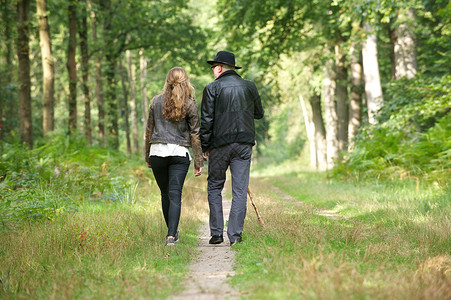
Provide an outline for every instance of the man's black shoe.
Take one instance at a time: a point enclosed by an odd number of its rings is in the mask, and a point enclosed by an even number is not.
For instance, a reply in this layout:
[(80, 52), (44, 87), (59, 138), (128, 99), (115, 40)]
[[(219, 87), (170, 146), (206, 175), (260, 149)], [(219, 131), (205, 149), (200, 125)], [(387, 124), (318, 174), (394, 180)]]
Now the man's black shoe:
[(237, 244), (242, 242), (242, 238), (240, 237), (238, 238), (233, 242), (230, 242), (230, 246), (232, 247), (236, 245)]
[(223, 242), (223, 235), (213, 235), (209, 241), (209, 244), (219, 244)]

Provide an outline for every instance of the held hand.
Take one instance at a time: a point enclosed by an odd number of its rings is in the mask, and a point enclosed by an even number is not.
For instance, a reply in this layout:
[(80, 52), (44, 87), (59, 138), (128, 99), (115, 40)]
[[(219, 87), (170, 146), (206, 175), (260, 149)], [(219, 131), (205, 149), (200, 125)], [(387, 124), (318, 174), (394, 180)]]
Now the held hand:
[(202, 167), (198, 168), (196, 168), (194, 169), (194, 173), (196, 177), (201, 175), (202, 173)]
[(207, 161), (208, 160), (209, 152), (206, 152), (202, 154), (204, 162), (205, 161)]

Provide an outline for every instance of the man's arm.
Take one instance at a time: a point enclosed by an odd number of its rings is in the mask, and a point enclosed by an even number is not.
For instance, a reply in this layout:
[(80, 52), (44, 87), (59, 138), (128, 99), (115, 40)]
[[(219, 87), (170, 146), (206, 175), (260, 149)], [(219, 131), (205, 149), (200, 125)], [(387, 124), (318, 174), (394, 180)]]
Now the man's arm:
[(215, 102), (214, 95), (208, 85), (207, 87), (204, 88), (201, 106), (201, 124), (200, 133), (202, 149), (202, 152), (206, 152), (210, 149), (211, 145), (211, 140), (213, 135), (214, 115), (214, 106)]
[(259, 119), (263, 118), (264, 114), (264, 110), (262, 105), (260, 96), (257, 89), (255, 85), (255, 83), (253, 83), (254, 103), (254, 119)]

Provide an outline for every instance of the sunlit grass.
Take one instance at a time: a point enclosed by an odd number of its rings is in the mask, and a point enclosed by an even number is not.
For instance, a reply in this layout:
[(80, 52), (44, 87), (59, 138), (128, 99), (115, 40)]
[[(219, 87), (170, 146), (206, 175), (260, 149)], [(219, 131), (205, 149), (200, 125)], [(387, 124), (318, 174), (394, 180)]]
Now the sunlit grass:
[[(330, 180), (323, 174), (290, 171), (283, 175), (252, 178), (250, 187), (266, 225), (263, 229), (259, 224), (250, 204), (245, 225), (244, 242), (236, 247), (237, 253), (236, 276), (231, 280), (253, 298), (264, 299), (292, 298), (297, 299), (445, 299), (451, 295), (451, 214), (450, 191), (423, 185), (418, 191), (415, 183), (342, 183)], [(320, 216), (321, 209), (333, 210), (330, 217)], [(278, 186), (278, 191), (272, 185)]]

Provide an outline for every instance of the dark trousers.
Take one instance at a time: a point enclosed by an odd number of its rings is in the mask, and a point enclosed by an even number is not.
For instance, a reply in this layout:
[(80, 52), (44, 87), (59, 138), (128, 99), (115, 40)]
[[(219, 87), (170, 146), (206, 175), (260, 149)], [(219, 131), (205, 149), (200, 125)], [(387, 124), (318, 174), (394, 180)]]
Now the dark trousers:
[(167, 236), (175, 236), (179, 223), (181, 211), (181, 198), (184, 181), (189, 168), (190, 162), (188, 156), (184, 157), (174, 156), (166, 157), (150, 156), (150, 163), (157, 183), (161, 192), (162, 209), (165, 221), (168, 228)]
[(210, 217), (209, 222), (211, 235), (222, 235), (224, 226), (222, 199), (222, 192), (226, 178), (226, 172), (229, 166), (232, 180), (232, 202), (228, 222), (227, 233), (230, 243), (242, 237), (242, 233), (247, 206), (247, 196), (252, 149), (251, 144), (233, 143), (218, 148), (212, 149), (209, 155), (208, 180), (208, 198), (210, 210)]

